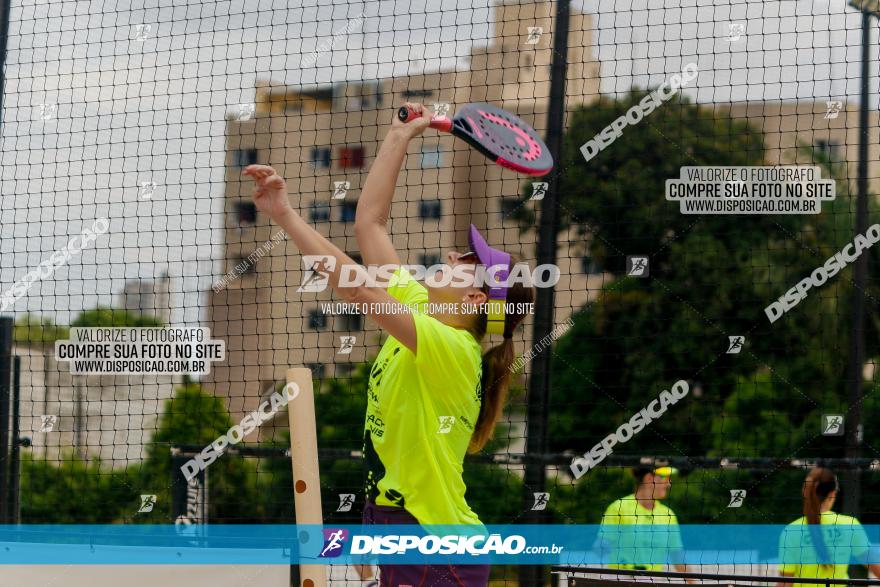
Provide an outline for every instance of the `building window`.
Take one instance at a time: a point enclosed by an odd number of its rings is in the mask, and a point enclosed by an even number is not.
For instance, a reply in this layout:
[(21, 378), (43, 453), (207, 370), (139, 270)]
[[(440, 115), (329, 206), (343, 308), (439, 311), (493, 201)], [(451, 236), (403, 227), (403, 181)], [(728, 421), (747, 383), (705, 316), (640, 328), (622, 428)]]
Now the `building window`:
[(340, 221), (347, 223), (354, 222), (356, 214), (357, 202), (355, 201), (344, 201), (340, 209)]
[(244, 200), (235, 202), (236, 219), (239, 225), (252, 225), (256, 223), (257, 215), (257, 209), (253, 201), (242, 201)]
[(441, 256), (438, 254), (419, 254), (419, 264), (425, 267), (430, 267), (441, 263)]
[(328, 222), (330, 219), (330, 208), (329, 204), (313, 201), (309, 209), (309, 217), (311, 222)]
[(347, 103), (347, 110), (351, 111), (360, 110), (363, 106), (363, 98), (360, 96), (349, 96)]
[(442, 212), (442, 202), (439, 200), (424, 200), (420, 202), (419, 209), (419, 214), (422, 219), (437, 219), (441, 218)]
[(839, 161), (839, 156), (840, 144), (836, 141), (829, 139), (819, 139), (816, 143), (816, 149), (829, 159), (832, 161)]
[(432, 90), (406, 90), (402, 92), (403, 98), (419, 98), (430, 97), (434, 94)]
[(520, 199), (516, 197), (502, 197), (500, 201), (500, 213), (506, 218), (510, 218), (518, 209), (522, 203)]
[(335, 365), (336, 369), (336, 373), (337, 377), (342, 377), (351, 375), (354, 370), (355, 365), (352, 363), (339, 363)]
[(249, 255), (245, 256), (241, 255), (236, 258), (236, 264), (233, 269), (240, 275), (251, 275), (255, 274), (257, 270), (256, 263), (257, 259), (256, 257), (252, 260), (248, 260)]
[(358, 331), (363, 330), (363, 316), (358, 313), (353, 313), (349, 314), (347, 313), (338, 315), (339, 320), (340, 330), (344, 332), (349, 331)]
[(599, 264), (594, 261), (592, 257), (584, 255), (581, 259), (581, 269), (582, 273), (589, 275), (593, 275), (602, 273), (602, 270)]
[(322, 363), (306, 363), (306, 367), (311, 370), (313, 378), (323, 379), (325, 375), (325, 365)]
[(233, 165), (240, 168), (257, 163), (257, 149), (237, 149), (233, 151)]
[(423, 145), (421, 149), (421, 168), (425, 169), (434, 168), (440, 168), (442, 165), (442, 150), (439, 144), (437, 145)]
[(364, 149), (361, 145), (354, 147), (344, 147), (340, 149), (340, 166), (343, 168), (362, 168), (364, 163)]
[(313, 168), (318, 169), (325, 169), (330, 167), (331, 163), (331, 149), (328, 147), (312, 147), (311, 152), (311, 157), (310, 161)]
[(327, 316), (319, 309), (309, 310), (308, 317), (308, 328), (312, 330), (324, 330), (327, 326)]

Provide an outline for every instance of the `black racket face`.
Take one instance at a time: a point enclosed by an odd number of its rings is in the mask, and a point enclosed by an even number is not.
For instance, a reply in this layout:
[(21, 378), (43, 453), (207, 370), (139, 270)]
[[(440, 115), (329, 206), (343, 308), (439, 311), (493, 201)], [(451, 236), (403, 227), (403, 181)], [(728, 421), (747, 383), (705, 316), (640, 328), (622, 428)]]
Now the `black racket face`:
[(528, 175), (544, 175), (554, 167), (552, 157), (543, 141), (529, 125), (511, 113), (487, 103), (472, 103), (460, 107), (454, 116), (452, 133), (466, 141), (500, 165)]

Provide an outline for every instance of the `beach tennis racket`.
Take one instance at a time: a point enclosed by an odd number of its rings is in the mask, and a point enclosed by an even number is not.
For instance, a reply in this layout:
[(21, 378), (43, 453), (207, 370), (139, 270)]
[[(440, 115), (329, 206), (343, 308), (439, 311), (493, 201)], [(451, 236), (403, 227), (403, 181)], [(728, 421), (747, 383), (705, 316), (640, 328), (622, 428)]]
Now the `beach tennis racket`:
[[(470, 103), (461, 106), (452, 118), (435, 114), (430, 123), (430, 127), (442, 132), (448, 132), (465, 141), (498, 165), (526, 175), (539, 176), (549, 173), (553, 168), (553, 159), (544, 142), (532, 127), (516, 116), (491, 104), (483, 103)], [(398, 118), (404, 123), (419, 117), (417, 113), (408, 106), (402, 106), (398, 112)]]

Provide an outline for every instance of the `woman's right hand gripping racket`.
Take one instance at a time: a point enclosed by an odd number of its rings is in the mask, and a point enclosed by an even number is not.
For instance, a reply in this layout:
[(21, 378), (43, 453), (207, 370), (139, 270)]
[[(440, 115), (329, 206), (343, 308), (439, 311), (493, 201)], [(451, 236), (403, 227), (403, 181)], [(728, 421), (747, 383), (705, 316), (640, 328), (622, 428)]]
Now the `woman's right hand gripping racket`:
[[(532, 127), (513, 114), (488, 103), (470, 103), (462, 106), (451, 119), (445, 116), (433, 115), (430, 127), (443, 132), (448, 132), (465, 141), (499, 165), (517, 172), (532, 176), (543, 176), (553, 169), (553, 159), (545, 144)], [(398, 118), (404, 123), (421, 116), (406, 105), (398, 110)]]

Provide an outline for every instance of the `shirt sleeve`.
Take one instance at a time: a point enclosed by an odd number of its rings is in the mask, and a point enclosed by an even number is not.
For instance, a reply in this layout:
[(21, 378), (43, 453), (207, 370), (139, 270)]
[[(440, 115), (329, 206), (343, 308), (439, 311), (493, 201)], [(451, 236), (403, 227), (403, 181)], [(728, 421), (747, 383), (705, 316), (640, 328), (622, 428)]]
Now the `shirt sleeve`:
[(412, 276), (402, 265), (394, 273), (388, 284), (387, 293), (405, 305), (424, 304), (428, 302), (428, 296), (427, 289)]

